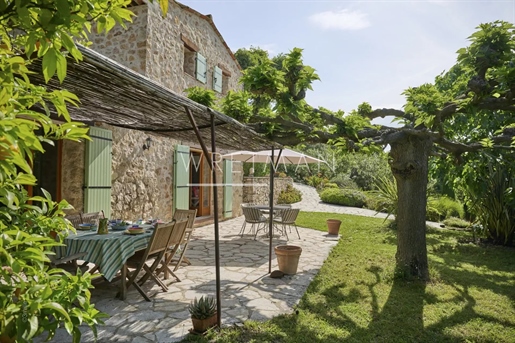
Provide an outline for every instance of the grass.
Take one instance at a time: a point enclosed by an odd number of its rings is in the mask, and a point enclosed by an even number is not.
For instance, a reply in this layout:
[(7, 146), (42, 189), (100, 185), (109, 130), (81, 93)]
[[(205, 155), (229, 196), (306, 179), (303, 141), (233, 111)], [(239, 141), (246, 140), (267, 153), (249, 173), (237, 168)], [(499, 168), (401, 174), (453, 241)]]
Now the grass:
[(428, 229), (427, 239), (431, 279), (429, 283), (411, 282), (395, 278), (394, 271), (396, 244), (396, 234), (389, 222), (374, 218), (346, 215), (301, 212), (297, 221), (300, 226), (326, 231), (325, 220), (331, 218), (342, 220), (340, 240), (309, 287), (296, 309), (296, 314), (278, 316), (266, 322), (248, 322), (241, 328), (227, 328), (204, 337), (189, 335), (188, 340), (204, 342), (428, 342), (513, 342), (515, 335), (515, 249), (491, 246), (480, 246), (469, 243), (471, 234), (464, 231)]

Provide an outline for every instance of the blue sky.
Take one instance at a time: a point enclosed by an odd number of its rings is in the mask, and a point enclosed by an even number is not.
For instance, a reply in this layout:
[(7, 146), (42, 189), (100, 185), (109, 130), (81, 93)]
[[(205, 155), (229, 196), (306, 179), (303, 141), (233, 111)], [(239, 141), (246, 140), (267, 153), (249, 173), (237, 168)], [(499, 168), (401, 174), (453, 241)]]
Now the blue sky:
[(515, 22), (515, 0), (457, 1), (306, 1), (186, 0), (178, 1), (204, 14), (212, 14), (214, 22), (231, 49), (254, 46), (268, 50), (272, 55), (298, 47), (303, 49), (304, 63), (315, 68), (321, 79), (313, 84), (313, 92), (308, 92), (307, 101), (314, 106), (323, 106), (332, 110), (342, 109), (347, 113), (365, 100), (375, 108), (402, 108), (405, 98), (400, 94), (407, 88), (433, 81), (435, 76), (448, 69), (456, 62), (456, 50), (469, 44), (467, 39), (479, 24), (499, 20)]

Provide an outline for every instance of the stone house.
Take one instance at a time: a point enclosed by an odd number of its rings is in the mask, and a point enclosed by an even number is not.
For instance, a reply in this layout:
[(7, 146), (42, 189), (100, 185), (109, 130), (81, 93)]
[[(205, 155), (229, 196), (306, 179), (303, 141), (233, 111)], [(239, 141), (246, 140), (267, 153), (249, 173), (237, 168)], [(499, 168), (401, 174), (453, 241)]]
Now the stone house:
[[(73, 205), (76, 211), (87, 212), (103, 210), (109, 218), (122, 218), (131, 220), (139, 218), (155, 218), (170, 220), (176, 208), (196, 208), (198, 219), (213, 220), (212, 173), (193, 131), (184, 132), (177, 129), (175, 135), (172, 121), (167, 130), (152, 124), (142, 125), (136, 130), (128, 120), (110, 120), (108, 116), (88, 114), (83, 111), (77, 118), (89, 121), (91, 141), (85, 142), (60, 141), (55, 147), (48, 147), (47, 152), (36, 160), (34, 169), (42, 187), (50, 191), (55, 199), (65, 199)], [(133, 1), (132, 9), (136, 15), (127, 30), (117, 27), (106, 35), (98, 35), (91, 38), (93, 42), (92, 49), (125, 67), (148, 78), (152, 83), (179, 94), (189, 87), (198, 86), (212, 89), (221, 96), (231, 89), (237, 89), (241, 70), (234, 56), (214, 24), (212, 18), (174, 1), (170, 1), (169, 13), (163, 18), (157, 4), (146, 4), (141, 1)], [(242, 198), (242, 186), (232, 187), (219, 187), (219, 213), (221, 218), (228, 218), (239, 215)], [(241, 164), (233, 164), (220, 161), (217, 171), (217, 182), (242, 184)], [(155, 114), (150, 100), (149, 104), (137, 119), (151, 124)], [(115, 112), (125, 105), (119, 102), (116, 106), (104, 106), (105, 102), (120, 100), (106, 97), (101, 107), (104, 113)], [(69, 82), (68, 87), (78, 87), (75, 91), (87, 109), (86, 99), (79, 94), (98, 91), (90, 88), (87, 92), (78, 85)], [(120, 94), (113, 85), (103, 85), (106, 93)], [(137, 91), (126, 99), (139, 105)], [(82, 77), (77, 74), (77, 82), (84, 82)], [(236, 150), (237, 142), (228, 147)], [(169, 132), (165, 137), (161, 132)], [(94, 113), (98, 108), (91, 107)]]

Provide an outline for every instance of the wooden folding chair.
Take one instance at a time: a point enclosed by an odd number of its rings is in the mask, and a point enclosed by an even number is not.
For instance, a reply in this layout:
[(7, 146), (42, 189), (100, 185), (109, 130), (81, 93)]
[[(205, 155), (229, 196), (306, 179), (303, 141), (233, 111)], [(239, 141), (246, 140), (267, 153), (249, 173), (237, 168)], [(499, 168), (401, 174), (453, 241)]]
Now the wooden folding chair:
[[(169, 245), (169, 241), (176, 226), (176, 222), (172, 221), (171, 223), (165, 224), (158, 224), (154, 230), (146, 249), (138, 251), (126, 261), (123, 267), (122, 275), (128, 279), (124, 289), (128, 289), (132, 284), (144, 298), (147, 302), (151, 300), (143, 290), (141, 286), (148, 278), (152, 278), (162, 289), (162, 290), (167, 292), (168, 288), (157, 275), (160, 273), (156, 273), (156, 269), (162, 260)], [(136, 283), (136, 279), (141, 270), (145, 271), (144, 276)], [(153, 263), (149, 266), (146, 263), (149, 259), (154, 259)], [(130, 268), (134, 268), (132, 272), (127, 271)]]
[(98, 224), (100, 218), (105, 218), (105, 216), (103, 210), (98, 212), (83, 213), (81, 214), (82, 222), (83, 224), (90, 223)]
[(69, 220), (76, 230), (80, 226), (78, 225), (83, 224), (82, 217), (80, 213), (77, 214), (67, 215), (66, 214), (65, 219)]
[(185, 235), (188, 222), (188, 219), (184, 219), (180, 220), (176, 220), (174, 229), (172, 233), (168, 244), (168, 248), (161, 262), (161, 266), (157, 270), (156, 272), (158, 276), (162, 271), (164, 274), (164, 279), (169, 279), (170, 274), (176, 278), (179, 283), (181, 281), (174, 272), (170, 269), (169, 265), (176, 253), (181, 244), (184, 240)]
[(175, 272), (184, 261), (187, 265), (191, 265), (191, 263), (185, 255), (191, 236), (193, 232), (193, 228), (194, 222), (196, 217), (197, 209), (189, 210), (185, 210), (177, 209), (174, 214), (173, 219), (178, 220), (184, 219), (188, 219), (184, 240), (181, 244), (181, 248), (180, 255), (175, 266), (173, 270)]

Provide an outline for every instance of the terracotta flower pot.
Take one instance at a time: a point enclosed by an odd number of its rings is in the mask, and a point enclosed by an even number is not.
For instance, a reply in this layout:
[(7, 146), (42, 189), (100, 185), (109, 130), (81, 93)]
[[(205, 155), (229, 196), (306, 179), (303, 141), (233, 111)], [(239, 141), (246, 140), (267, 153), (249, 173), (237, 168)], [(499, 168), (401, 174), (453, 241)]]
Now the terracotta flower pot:
[(216, 312), (214, 315), (208, 318), (204, 319), (199, 319), (191, 317), (194, 331), (199, 333), (203, 333), (209, 329), (210, 328), (216, 326), (218, 321), (217, 314)]
[(285, 274), (293, 275), (297, 273), (298, 264), (302, 250), (302, 248), (298, 246), (290, 245), (279, 245), (274, 248), (277, 257), (278, 265), (279, 270)]
[(326, 221), (328, 229), (328, 234), (333, 235), (338, 235), (341, 223), (341, 221), (339, 220), (333, 219), (329, 219)]

